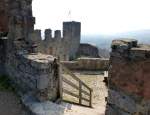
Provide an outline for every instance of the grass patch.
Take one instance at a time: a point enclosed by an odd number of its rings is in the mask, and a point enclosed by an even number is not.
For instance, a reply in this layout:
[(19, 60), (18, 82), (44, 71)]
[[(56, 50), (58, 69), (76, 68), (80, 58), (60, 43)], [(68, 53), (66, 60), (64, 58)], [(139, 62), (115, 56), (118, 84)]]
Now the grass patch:
[(0, 76), (0, 91), (14, 91), (14, 89), (11, 85), (10, 83), (10, 79), (6, 76), (2, 75), (4, 76)]

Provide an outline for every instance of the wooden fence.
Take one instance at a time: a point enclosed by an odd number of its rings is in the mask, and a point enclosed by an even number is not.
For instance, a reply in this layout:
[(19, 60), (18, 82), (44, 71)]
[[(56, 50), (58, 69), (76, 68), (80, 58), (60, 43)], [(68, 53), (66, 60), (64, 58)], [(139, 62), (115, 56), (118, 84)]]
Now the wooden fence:
[[(63, 100), (71, 103), (73, 103), (85, 106), (92, 107), (92, 89), (87, 86), (83, 81), (79, 79), (76, 75), (63, 65), (62, 64), (62, 69), (65, 74), (63, 75), (67, 74), (70, 75), (72, 79), (73, 79), (77, 82), (78, 82), (79, 85), (76, 85), (78, 84), (72, 82), (71, 80), (66, 78), (67, 77), (62, 76), (62, 81), (70, 86), (75, 89), (78, 90), (79, 94), (75, 94), (73, 91), (70, 91), (66, 88), (62, 87), (63, 89), (63, 93), (67, 94), (68, 95), (72, 96), (78, 99), (78, 103), (76, 102), (74, 102), (70, 100)], [(83, 100), (84, 101), (88, 103), (88, 105), (83, 104)], [(88, 90), (86, 90), (82, 88), (86, 88)], [(86, 94), (86, 99), (85, 97)], [(88, 96), (88, 100), (87, 98)]]

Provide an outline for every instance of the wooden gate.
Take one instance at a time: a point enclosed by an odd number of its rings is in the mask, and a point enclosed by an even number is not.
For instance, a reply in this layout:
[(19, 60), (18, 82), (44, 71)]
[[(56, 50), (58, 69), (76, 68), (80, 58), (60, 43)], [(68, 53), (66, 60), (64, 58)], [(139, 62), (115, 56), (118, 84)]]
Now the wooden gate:
[[(87, 86), (84, 82), (79, 79), (76, 75), (63, 65), (61, 65), (63, 74), (62, 77), (62, 86), (63, 100), (67, 102), (76, 104), (89, 107), (92, 107), (92, 89)], [(66, 97), (63, 95), (67, 95), (72, 97), (73, 98), (67, 98), (67, 96)]]

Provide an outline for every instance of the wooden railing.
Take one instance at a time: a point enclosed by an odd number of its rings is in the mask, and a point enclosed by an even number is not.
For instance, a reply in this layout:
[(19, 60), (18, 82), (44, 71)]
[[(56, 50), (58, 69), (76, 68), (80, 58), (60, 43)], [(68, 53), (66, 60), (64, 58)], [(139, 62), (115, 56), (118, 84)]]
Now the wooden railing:
[[(71, 96), (76, 97), (78, 99), (79, 103), (71, 102), (73, 103), (85, 106), (92, 107), (92, 89), (87, 86), (84, 82), (79, 79), (76, 75), (63, 65), (62, 64), (62, 69), (65, 74), (69, 74), (71, 77), (72, 78), (77, 82), (78, 82), (79, 85), (78, 85), (74, 83), (70, 80), (63, 76), (62, 77), (63, 82), (64, 82), (73, 88), (77, 90), (78, 90), (79, 94), (75, 94), (74, 92), (68, 90), (63, 87), (62, 86), (63, 90), (63, 94), (64, 93)], [(84, 101), (88, 103), (88, 105), (83, 104), (83, 100)], [(88, 90), (83, 89), (84, 87)], [(72, 101), (64, 100), (70, 102)], [(86, 99), (85, 97), (84, 95), (86, 95)], [(87, 98), (88, 96), (88, 100)]]

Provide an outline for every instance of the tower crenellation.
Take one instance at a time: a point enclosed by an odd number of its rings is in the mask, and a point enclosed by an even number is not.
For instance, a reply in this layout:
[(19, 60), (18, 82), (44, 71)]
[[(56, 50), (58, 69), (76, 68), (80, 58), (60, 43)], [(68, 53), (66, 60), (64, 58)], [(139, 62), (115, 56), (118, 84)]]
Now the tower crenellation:
[[(79, 22), (72, 21), (70, 22), (63, 22), (63, 30), (55, 30), (54, 33), (54, 38), (52, 35), (52, 30), (50, 29), (45, 29), (44, 36), (45, 36), (43, 41), (41, 35), (41, 30), (34, 30), (33, 35), (31, 38), (39, 44), (39, 52), (44, 53), (46, 53), (45, 52), (49, 54), (50, 51), (50, 54), (60, 57), (63, 61), (64, 60), (74, 59), (76, 56), (80, 43), (81, 23)], [(63, 33), (63, 35), (60, 34)], [(67, 59), (66, 58), (67, 56)]]
[(59, 39), (61, 38), (61, 30), (55, 30), (54, 34), (54, 38)]
[(45, 29), (44, 35), (45, 33), (45, 39), (46, 41), (52, 38), (52, 30), (50, 29)]
[(36, 29), (35, 31), (34, 29), (34, 33), (39, 40), (41, 40), (41, 30), (40, 29)]

